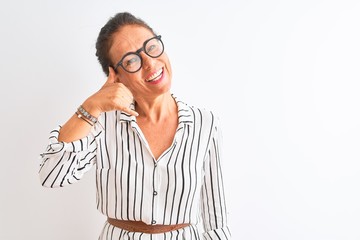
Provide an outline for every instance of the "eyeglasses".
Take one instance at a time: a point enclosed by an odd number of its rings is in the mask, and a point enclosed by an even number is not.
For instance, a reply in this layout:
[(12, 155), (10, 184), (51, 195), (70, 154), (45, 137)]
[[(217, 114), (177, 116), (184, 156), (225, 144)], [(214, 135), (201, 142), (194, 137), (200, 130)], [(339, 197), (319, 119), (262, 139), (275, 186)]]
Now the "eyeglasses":
[(152, 58), (156, 58), (160, 56), (161, 56), (164, 51), (164, 46), (162, 41), (161, 40), (161, 35), (158, 35), (145, 41), (143, 44), (143, 47), (139, 49), (135, 52), (130, 52), (126, 53), (118, 63), (114, 66), (114, 70), (116, 71), (116, 69), (120, 66), (126, 71), (130, 73), (134, 73), (140, 70), (142, 66), (143, 60), (140, 54), (144, 50), (145, 54)]

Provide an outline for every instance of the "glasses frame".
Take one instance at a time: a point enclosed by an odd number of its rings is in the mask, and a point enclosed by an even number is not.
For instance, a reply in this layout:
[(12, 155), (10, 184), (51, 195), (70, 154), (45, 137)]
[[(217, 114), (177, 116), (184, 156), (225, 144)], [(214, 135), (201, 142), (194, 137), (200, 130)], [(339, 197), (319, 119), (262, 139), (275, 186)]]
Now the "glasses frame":
[[(113, 67), (115, 71), (116, 73), (117, 71), (117, 69), (120, 65), (126, 72), (133, 73), (134, 73), (138, 71), (142, 68), (143, 62), (143, 60), (140, 54), (143, 51), (148, 56), (152, 58), (157, 58), (161, 56), (163, 54), (164, 50), (164, 45), (161, 39), (161, 35), (157, 35), (149, 39), (144, 42), (142, 47), (136, 51), (134, 52), (129, 52), (125, 54), (117, 64)], [(126, 56), (131, 55), (132, 54), (137, 55), (140, 59), (140, 66), (137, 70), (133, 71), (130, 71), (125, 68), (122, 63)], [(147, 43), (151, 41), (151, 40), (155, 39), (159, 40), (162, 46), (162, 50), (160, 54), (158, 56), (154, 57), (148, 54), (145, 47)]]

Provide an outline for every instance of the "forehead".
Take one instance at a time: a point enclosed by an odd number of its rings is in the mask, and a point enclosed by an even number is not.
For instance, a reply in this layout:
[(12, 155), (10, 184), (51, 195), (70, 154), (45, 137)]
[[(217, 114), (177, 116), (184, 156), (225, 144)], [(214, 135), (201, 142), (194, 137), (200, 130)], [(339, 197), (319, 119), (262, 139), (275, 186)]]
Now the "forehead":
[(124, 54), (130, 51), (135, 51), (143, 46), (143, 42), (155, 35), (148, 29), (144, 27), (137, 25), (128, 25), (123, 27), (112, 36), (112, 43), (110, 49), (109, 48), (110, 57), (115, 60), (119, 60)]

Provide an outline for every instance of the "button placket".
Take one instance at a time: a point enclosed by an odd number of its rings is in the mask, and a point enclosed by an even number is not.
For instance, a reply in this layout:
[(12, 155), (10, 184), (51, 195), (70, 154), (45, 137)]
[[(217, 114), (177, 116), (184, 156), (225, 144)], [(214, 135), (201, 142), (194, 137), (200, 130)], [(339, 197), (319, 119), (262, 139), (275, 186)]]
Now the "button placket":
[(152, 212), (153, 210), (152, 219), (152, 224), (156, 224), (158, 213), (157, 215), (158, 207), (158, 198), (156, 197), (158, 193), (157, 191), (158, 185), (159, 187), (158, 178), (159, 180), (158, 171), (158, 163), (156, 162), (154, 162), (153, 177), (153, 207)]

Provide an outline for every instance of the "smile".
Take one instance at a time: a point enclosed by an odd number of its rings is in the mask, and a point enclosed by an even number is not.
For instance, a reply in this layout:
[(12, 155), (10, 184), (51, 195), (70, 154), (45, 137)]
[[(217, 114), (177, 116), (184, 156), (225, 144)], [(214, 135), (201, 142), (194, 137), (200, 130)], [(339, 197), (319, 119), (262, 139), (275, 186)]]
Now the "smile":
[(160, 79), (163, 73), (163, 68), (160, 69), (156, 72), (151, 75), (151, 76), (144, 80), (147, 82), (152, 82), (157, 80)]

